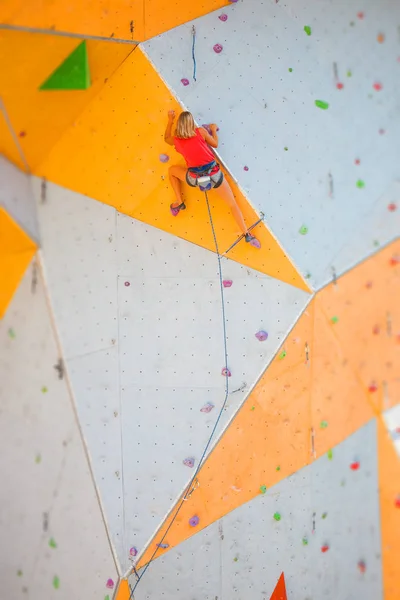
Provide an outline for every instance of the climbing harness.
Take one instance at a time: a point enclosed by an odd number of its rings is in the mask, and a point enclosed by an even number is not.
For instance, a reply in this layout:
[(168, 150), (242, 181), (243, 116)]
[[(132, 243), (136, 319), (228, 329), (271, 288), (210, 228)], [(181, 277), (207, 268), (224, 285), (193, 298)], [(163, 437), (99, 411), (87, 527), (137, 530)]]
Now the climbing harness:
[(191, 167), (187, 170), (186, 177), (186, 181), (190, 187), (199, 187), (200, 191), (204, 192), (209, 191), (214, 188), (218, 188), (222, 183), (223, 179), (223, 174), (218, 163), (215, 160), (200, 167)]
[(193, 66), (194, 64), (193, 71), (193, 80), (196, 81), (196, 64), (195, 51), (196, 31), (194, 24), (192, 27), (192, 52)]
[[(260, 216), (260, 218), (253, 224), (249, 227), (247, 232), (240, 235), (235, 241), (222, 255), (222, 256), (226, 256), (228, 252), (230, 252), (242, 239), (246, 239), (250, 243), (252, 243), (251, 238), (256, 239), (252, 236), (249, 236), (249, 232), (251, 231), (259, 224), (264, 220), (264, 215), (261, 211)], [(258, 248), (261, 247), (257, 239), (258, 245), (251, 244)]]
[(196, 469), (166, 530), (147, 563), (144, 567), (142, 573), (138, 575), (135, 568), (133, 570), (138, 578), (130, 592), (129, 600), (132, 599), (136, 589), (156, 555), (168, 534), (180, 511), (184, 503), (200, 485), (197, 477), (218, 426), (220, 420), (227, 403), (229, 394), (229, 376), (227, 342), (226, 322), (224, 290), (221, 258), (211, 212), (211, 209), (208, 197), (207, 190), (205, 190), (205, 194), (209, 218), (213, 235), (218, 264), (218, 271), (220, 286), (221, 306), (224, 348), (225, 396), (213, 428), (211, 432)]

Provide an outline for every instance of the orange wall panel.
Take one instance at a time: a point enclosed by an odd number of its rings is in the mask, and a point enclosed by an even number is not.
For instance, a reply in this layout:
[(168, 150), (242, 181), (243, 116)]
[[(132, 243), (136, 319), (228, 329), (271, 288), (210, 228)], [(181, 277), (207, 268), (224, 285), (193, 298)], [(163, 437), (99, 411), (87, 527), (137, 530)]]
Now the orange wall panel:
[[(211, 250), (215, 248), (204, 194), (185, 185), (184, 192), (188, 209), (175, 218), (170, 213), (169, 206), (175, 199), (168, 178), (168, 165), (182, 160), (172, 147), (166, 145), (163, 138), (167, 120), (167, 111), (172, 108), (179, 112), (180, 107), (140, 49), (136, 48), (81, 115), (55, 146), (43, 163), (35, 169), (35, 174), (61, 185), (113, 206), (118, 210), (135, 218)], [(259, 251), (243, 241), (228, 255), (232, 259), (305, 290), (310, 290), (280, 246), (264, 224), (260, 224), (255, 231), (263, 246)], [(220, 250), (226, 250), (237, 238), (237, 226), (225, 203), (212, 191), (209, 195)], [(239, 203), (249, 224), (257, 221), (257, 215), (230, 179)], [(160, 162), (159, 157), (163, 152), (171, 156), (168, 164)]]
[[(75, 38), (37, 34), (18, 31), (0, 31), (0, 63), (2, 67), (2, 77), (0, 83), (0, 92), (12, 126), (16, 134), (28, 164), (32, 170), (42, 161), (67, 128), (73, 125), (74, 121), (94, 96), (98, 93), (105, 83), (132, 50), (131, 45), (92, 41), (88, 41), (87, 46), (92, 85), (88, 90), (68, 91), (40, 91), (39, 87), (47, 78), (82, 41)], [(6, 155), (12, 160), (12, 153)]]
[(3, 112), (0, 106), (0, 154), (4, 155), (7, 159), (17, 165), (21, 170), (25, 170), (25, 164), (22, 159), (21, 155)]

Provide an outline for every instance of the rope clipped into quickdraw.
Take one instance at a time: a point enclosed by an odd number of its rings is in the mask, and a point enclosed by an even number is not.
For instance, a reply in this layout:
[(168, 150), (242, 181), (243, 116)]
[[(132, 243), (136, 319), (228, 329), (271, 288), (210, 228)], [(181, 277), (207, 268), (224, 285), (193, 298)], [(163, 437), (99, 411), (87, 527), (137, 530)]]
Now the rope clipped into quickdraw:
[(205, 194), (210, 222), (218, 261), (218, 272), (220, 284), (221, 305), (224, 345), (224, 349), (225, 397), (210, 435), (193, 476), (166, 530), (140, 575), (139, 575), (134, 567), (134, 570), (137, 580), (130, 593), (129, 600), (131, 600), (137, 587), (142, 579), (168, 534), (180, 511), (185, 501), (187, 501), (200, 484), (199, 483), (197, 477), (217, 428), (228, 399), (229, 391), (229, 377), (227, 344), (226, 321), (224, 291), (222, 271), (221, 258), (211, 212), (207, 191), (206, 190)]
[(192, 52), (193, 66), (194, 64), (193, 71), (193, 80), (196, 81), (196, 68), (197, 68), (196, 64), (195, 51), (196, 31), (194, 24), (192, 27)]

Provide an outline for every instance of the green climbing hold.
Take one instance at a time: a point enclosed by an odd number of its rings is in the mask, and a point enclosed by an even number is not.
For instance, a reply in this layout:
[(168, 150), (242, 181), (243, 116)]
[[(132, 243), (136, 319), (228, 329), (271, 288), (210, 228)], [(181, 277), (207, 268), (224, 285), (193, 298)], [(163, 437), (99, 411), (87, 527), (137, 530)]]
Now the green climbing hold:
[(54, 539), (55, 538), (50, 538), (49, 543), (49, 547), (54, 548), (54, 549), (57, 548), (57, 544)]
[(324, 420), (322, 422), (321, 420), (320, 427), (322, 429), (324, 429), (328, 427), (328, 422)]
[(46, 393), (48, 392), (48, 388), (45, 386), (44, 385), (41, 389), (42, 393)]
[(299, 230), (299, 233), (302, 235), (306, 235), (308, 232), (308, 227), (304, 225), (302, 225)]
[(307, 35), (310, 36), (311, 36), (312, 31), (310, 26), (306, 25), (305, 27), (304, 25), (304, 30)]
[(311, 277), (311, 273), (307, 272), (305, 276), (306, 279), (310, 279)]
[(351, 77), (352, 76), (352, 72), (353, 71), (349, 70), (347, 72), (347, 77)]
[(267, 491), (267, 487), (265, 485), (261, 485), (259, 489), (259, 490), (261, 494), (265, 494)]
[(322, 519), (326, 519), (327, 515), (327, 514), (325, 511), (322, 515)]
[(356, 186), (360, 189), (361, 189), (365, 187), (365, 182), (363, 180), (359, 180), (356, 182)]
[(60, 585), (60, 580), (58, 576), (54, 576), (53, 581), (53, 586), (55, 589), (59, 589)]
[(287, 354), (285, 350), (284, 350), (279, 354), (278, 358), (281, 360), (285, 358)]
[(15, 339), (16, 335), (14, 330), (11, 328), (9, 328), (8, 333), (8, 334), (11, 339)]
[(110, 600), (109, 595), (106, 595), (104, 599), (105, 600)]
[(337, 316), (333, 316), (331, 319), (331, 321), (334, 325), (335, 324), (338, 322), (339, 318)]
[(380, 243), (378, 240), (374, 240), (373, 244), (375, 247), (379, 247)]
[(308, 540), (305, 536), (304, 538), (303, 536), (302, 543), (304, 546), (308, 545)]
[(278, 465), (276, 468), (276, 471), (280, 471), (281, 469), (280, 465), (279, 467)]
[(288, 70), (289, 72), (293, 72), (293, 68), (289, 68)]
[(17, 576), (20, 577), (22, 577), (23, 573), (22, 570), (19, 569), (17, 572)]
[(251, 409), (251, 411), (254, 411), (255, 410), (255, 406), (252, 406)]
[(325, 101), (321, 100), (315, 100), (315, 105), (319, 108), (325, 110), (329, 108), (329, 103)]
[(234, 560), (234, 562), (238, 562), (238, 557), (236, 557), (232, 560)]
[(329, 460), (332, 460), (333, 458), (333, 453), (332, 449), (329, 449), (327, 453), (327, 456)]
[(287, 151), (288, 151), (288, 147), (284, 147), (284, 150)]
[(58, 91), (69, 90), (85, 90), (89, 88), (91, 84), (86, 42), (82, 41), (63, 62), (46, 80), (39, 88), (41, 90), (54, 90)]
[(279, 512), (275, 512), (273, 516), (273, 517), (276, 521), (280, 521), (281, 519), (281, 514)]
[(36, 464), (40, 464), (41, 462), (41, 455), (39, 454), (37, 454), (35, 458), (35, 462)]

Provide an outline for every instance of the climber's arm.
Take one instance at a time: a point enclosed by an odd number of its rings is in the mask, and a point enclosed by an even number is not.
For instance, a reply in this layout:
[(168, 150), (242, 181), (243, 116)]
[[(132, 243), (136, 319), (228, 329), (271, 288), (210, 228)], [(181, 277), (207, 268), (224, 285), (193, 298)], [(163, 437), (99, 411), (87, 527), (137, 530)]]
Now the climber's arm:
[(218, 147), (218, 143), (217, 126), (214, 124), (209, 125), (212, 135), (209, 134), (205, 128), (201, 127), (199, 129), (201, 134), (203, 138), (206, 142), (209, 145), (213, 148), (217, 148)]
[(168, 112), (168, 121), (164, 136), (164, 141), (168, 144), (172, 146), (174, 145), (174, 140), (172, 134), (172, 129), (175, 117), (175, 112), (171, 110), (171, 111)]

